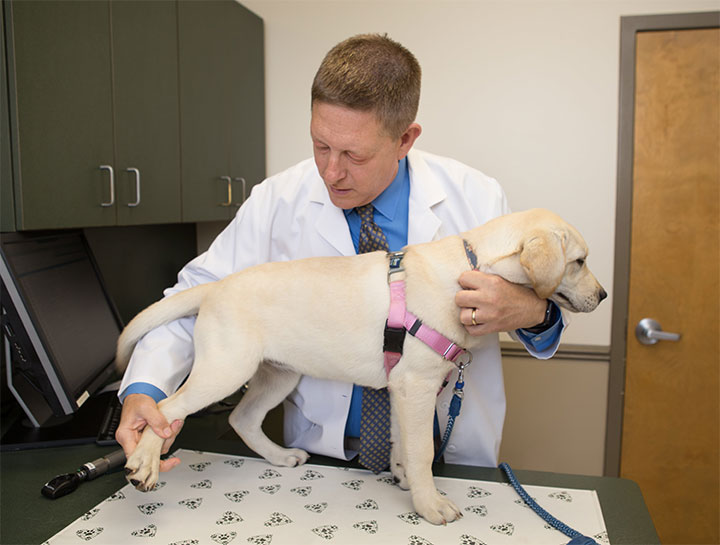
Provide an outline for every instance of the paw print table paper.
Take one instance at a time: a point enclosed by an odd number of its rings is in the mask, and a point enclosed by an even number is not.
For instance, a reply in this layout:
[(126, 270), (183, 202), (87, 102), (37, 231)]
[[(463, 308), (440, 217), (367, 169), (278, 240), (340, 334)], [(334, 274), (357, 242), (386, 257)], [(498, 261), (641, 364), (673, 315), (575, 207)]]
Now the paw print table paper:
[[(434, 481), (441, 493), (448, 495), (463, 512), (464, 517), (444, 527), (427, 523), (414, 512), (409, 492), (395, 486), (389, 473), (374, 475), (370, 471), (311, 465), (289, 468), (273, 467), (264, 460), (183, 450), (175, 453), (183, 462), (169, 473), (163, 473), (154, 491), (143, 493), (128, 485), (101, 503), (45, 543), (52, 545), (89, 543), (99, 545), (226, 545), (230, 544), (281, 545), (329, 544), (346, 545), (379, 544), (398, 545), (481, 545), (503, 544), (562, 545), (570, 539), (547, 525), (523, 503), (508, 484), (437, 477)], [(602, 544), (609, 543), (597, 495), (594, 491), (527, 486), (528, 493), (542, 506), (559, 519)]]

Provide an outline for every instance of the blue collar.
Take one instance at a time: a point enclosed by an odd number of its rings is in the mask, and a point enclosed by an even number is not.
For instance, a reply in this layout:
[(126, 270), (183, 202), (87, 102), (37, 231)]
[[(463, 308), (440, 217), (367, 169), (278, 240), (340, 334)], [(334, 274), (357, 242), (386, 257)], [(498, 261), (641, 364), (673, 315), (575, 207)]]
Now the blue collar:
[[(391, 221), (394, 219), (397, 213), (401, 198), (403, 194), (403, 189), (409, 182), (409, 174), (407, 156), (398, 162), (398, 170), (396, 176), (387, 188), (377, 197), (372, 202), (375, 210)], [(351, 213), (354, 209), (343, 209), (346, 216)]]

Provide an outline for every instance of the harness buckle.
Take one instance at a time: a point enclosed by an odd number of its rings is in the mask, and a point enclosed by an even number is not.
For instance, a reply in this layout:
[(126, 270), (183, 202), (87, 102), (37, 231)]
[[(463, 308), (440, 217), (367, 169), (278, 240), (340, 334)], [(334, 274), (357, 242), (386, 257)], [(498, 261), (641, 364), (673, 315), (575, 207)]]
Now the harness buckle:
[(404, 251), (398, 251), (396, 252), (388, 252), (389, 263), (388, 274), (388, 282), (393, 274), (402, 272), (406, 271), (402, 265), (402, 261), (404, 256)]
[(384, 332), (384, 337), (383, 352), (392, 352), (402, 354), (406, 331), (404, 327), (398, 328), (390, 327), (386, 321)]

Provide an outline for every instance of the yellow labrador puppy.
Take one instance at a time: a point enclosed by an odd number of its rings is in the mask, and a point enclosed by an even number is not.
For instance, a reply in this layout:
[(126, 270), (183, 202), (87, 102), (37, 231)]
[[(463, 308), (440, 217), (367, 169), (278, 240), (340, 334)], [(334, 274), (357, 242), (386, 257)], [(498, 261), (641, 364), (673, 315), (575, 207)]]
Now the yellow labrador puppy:
[[(249, 447), (275, 465), (292, 466), (304, 463), (309, 457), (304, 450), (283, 448), (269, 440), (260, 427), (266, 414), (292, 391), (303, 374), (377, 388), (388, 387), (391, 395), (392, 472), (402, 486), (410, 489), (415, 511), (436, 525), (462, 516), (452, 501), (436, 492), (431, 470), (433, 455), (432, 422), (437, 391), (455, 365), (411, 335), (406, 336), (402, 358), (387, 376), (383, 363), (383, 333), (389, 310), (388, 257), (383, 251), (348, 257), (313, 258), (265, 264), (243, 270), (216, 282), (197, 286), (155, 303), (132, 320), (119, 338), (117, 362), (124, 369), (137, 341), (153, 328), (181, 317), (198, 314), (194, 332), (195, 362), (185, 385), (158, 405), (169, 422), (184, 417), (228, 396), (250, 380), (250, 387), (228, 420)], [(533, 289), (542, 298), (549, 298), (572, 312), (591, 312), (607, 294), (584, 263), (589, 250), (579, 233), (555, 214), (539, 209), (502, 216), (468, 232), (429, 243), (407, 246), (404, 257), (407, 308), (427, 325), (462, 347), (471, 348), (476, 341), (462, 326), (454, 299), (460, 274), (470, 268), (463, 240), (474, 250), (479, 269)], [(157, 482), (162, 440), (147, 426), (137, 447), (126, 463), (128, 478), (139, 490), (151, 490)]]

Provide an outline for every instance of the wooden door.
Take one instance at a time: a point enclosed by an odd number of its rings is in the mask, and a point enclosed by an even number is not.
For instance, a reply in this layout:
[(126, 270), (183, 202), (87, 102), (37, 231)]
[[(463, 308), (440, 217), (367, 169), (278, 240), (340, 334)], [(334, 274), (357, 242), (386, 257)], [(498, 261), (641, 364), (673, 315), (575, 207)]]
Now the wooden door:
[(143, 1), (112, 2), (112, 19), (115, 132), (115, 152), (117, 207), (118, 224), (180, 223), (181, 217), (179, 105), (176, 2), (169, 0), (156, 0), (151, 2)]
[[(719, 268), (720, 237), (718, 227), (720, 196), (720, 29), (704, 29), (637, 32), (636, 44), (634, 139), (630, 272), (627, 321), (625, 393), (620, 474), (639, 483), (662, 543), (719, 543), (718, 472), (720, 457), (718, 446), (719, 419), (720, 317)], [(665, 331), (681, 333), (680, 341), (645, 345), (636, 340), (635, 327), (642, 318), (654, 318)]]
[(16, 167), (14, 186), (18, 228), (23, 229), (110, 225), (116, 222), (116, 210), (114, 206), (102, 207), (101, 203), (110, 201), (111, 196), (108, 173), (100, 170), (100, 165), (113, 165), (112, 77), (108, 2), (38, 1), (16, 1), (9, 4), (9, 70), (14, 76), (11, 81), (12, 126)]

